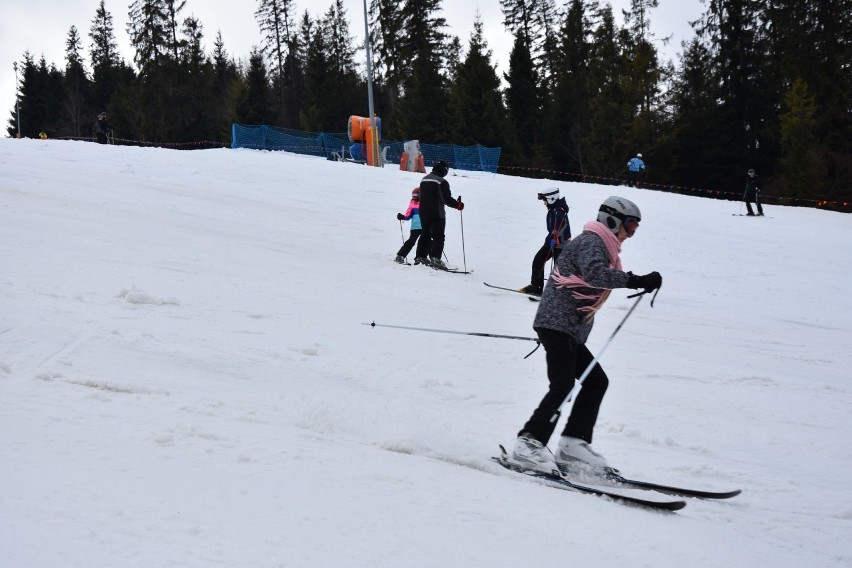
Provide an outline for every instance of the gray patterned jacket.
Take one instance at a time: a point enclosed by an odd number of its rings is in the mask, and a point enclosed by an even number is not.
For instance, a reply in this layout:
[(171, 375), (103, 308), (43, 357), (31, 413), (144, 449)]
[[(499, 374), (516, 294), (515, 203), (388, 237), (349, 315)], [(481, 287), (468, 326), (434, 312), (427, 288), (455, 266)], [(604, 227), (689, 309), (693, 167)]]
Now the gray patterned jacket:
[(547, 282), (534, 321), (533, 327), (551, 329), (568, 334), (579, 344), (585, 344), (592, 329), (594, 313), (589, 315), (577, 309), (594, 305), (594, 300), (575, 299), (574, 293), (596, 293), (603, 289), (625, 288), (629, 277), (628, 273), (612, 268), (606, 247), (600, 236), (587, 230), (569, 242), (559, 256), (555, 267), (562, 276), (576, 275), (596, 288), (577, 288), (571, 289), (557, 288), (550, 277)]

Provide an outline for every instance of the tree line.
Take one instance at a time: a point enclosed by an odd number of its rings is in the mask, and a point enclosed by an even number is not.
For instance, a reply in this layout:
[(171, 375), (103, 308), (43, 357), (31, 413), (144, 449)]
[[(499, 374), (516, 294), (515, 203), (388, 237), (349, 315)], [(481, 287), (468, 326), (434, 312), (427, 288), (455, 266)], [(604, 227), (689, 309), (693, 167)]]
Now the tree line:
[[(814, 201), (849, 202), (852, 190), (852, 0), (706, 0), (704, 13), (693, 23), (694, 37), (682, 44), (677, 63), (662, 59), (660, 49), (668, 40), (651, 33), (651, 19), (659, 0), (632, 0), (620, 26), (609, 2), (596, 0), (500, 0), (505, 26), (515, 37), (506, 72), (499, 77), (478, 13), (467, 43), (447, 33), (440, 0), (370, 0), (369, 13), (375, 104), (385, 139), (503, 147), (501, 163), (506, 173), (609, 179), (622, 177), (627, 159), (641, 151), (648, 165), (647, 179), (662, 184), (740, 192), (746, 169), (755, 167), (764, 179), (765, 192), (804, 205)], [(107, 110), (118, 138), (160, 144), (229, 143), (231, 123), (266, 124), (310, 131), (343, 132), (349, 115), (368, 115), (363, 45), (356, 45), (342, 0), (334, 0), (322, 15), (296, 14), (295, 0), (257, 0), (255, 13), (260, 41), (244, 61), (228, 53), (220, 31), (209, 53), (205, 50), (203, 23), (186, 13), (187, 0), (134, 0), (129, 6), (128, 33), (134, 57), (130, 64), (118, 54), (113, 19), (101, 0), (89, 27), (87, 53), (79, 30), (72, 25), (66, 37), (64, 69), (24, 52), (18, 88), (22, 136), (89, 138), (96, 113)], [(13, 107), (7, 131), (11, 137), (18, 133), (17, 112)]]

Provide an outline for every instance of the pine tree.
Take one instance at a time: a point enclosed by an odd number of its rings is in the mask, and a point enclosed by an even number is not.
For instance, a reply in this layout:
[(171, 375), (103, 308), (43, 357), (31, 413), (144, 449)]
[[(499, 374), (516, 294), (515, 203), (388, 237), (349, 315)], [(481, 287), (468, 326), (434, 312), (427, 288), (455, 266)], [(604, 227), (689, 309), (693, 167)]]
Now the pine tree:
[(520, 31), (527, 42), (527, 47), (535, 64), (536, 71), (543, 81), (543, 87), (547, 89), (547, 82), (556, 65), (556, 61), (558, 46), (558, 38), (554, 31), (557, 25), (558, 16), (556, 10), (554, 0), (500, 0), (501, 8), (504, 15), (504, 25), (515, 37)]
[(92, 21), (88, 36), (91, 40), (90, 52), (90, 59), (92, 74), (92, 85), (91, 104), (93, 115), (106, 110), (112, 97), (121, 84), (131, 81), (134, 75), (132, 70), (124, 64), (119, 55), (114, 32), (112, 15), (105, 8), (104, 0), (101, 0)]
[(89, 104), (90, 83), (85, 70), (81, 54), (82, 43), (76, 26), (71, 26), (66, 41), (66, 65), (64, 77), (65, 96), (64, 115), (58, 135), (67, 135), (75, 137), (88, 136), (91, 132), (89, 128), (91, 111)]
[(209, 140), (215, 138), (219, 128), (215, 121), (217, 115), (215, 111), (216, 98), (214, 93), (215, 77), (212, 64), (204, 51), (203, 42), (203, 25), (196, 17), (186, 17), (181, 28), (182, 48), (180, 52), (179, 73), (183, 79), (179, 87), (177, 98), (181, 106), (174, 142), (193, 142)]
[(500, 80), (491, 61), (492, 52), (488, 48), (484, 36), (481, 16), (477, 11), (474, 22), (474, 30), (470, 38), (467, 55), (457, 68), (451, 89), (449, 102), (451, 133), (450, 142), (461, 145), (482, 144), (486, 146), (504, 146), (507, 129), (505, 119), (505, 108), (502, 101)]
[[(42, 131), (50, 133), (56, 131), (60, 118), (60, 110), (63, 106), (63, 101), (65, 97), (63, 74), (52, 64), (48, 65), (43, 56), (36, 65), (29, 51), (25, 52), (19, 70), (21, 75), (19, 93), (20, 129), (22, 138), (36, 138)], [(8, 129), (11, 135), (17, 134), (14, 124)]]
[(268, 57), (272, 65), (275, 89), (278, 100), (278, 113), (282, 121), (291, 121), (295, 114), (294, 109), (287, 109), (287, 91), (292, 87), (286, 83), (286, 76), (295, 76), (295, 58), (288, 57), (295, 32), (295, 23), (293, 13), (295, 9), (295, 4), (293, 0), (258, 0), (258, 8), (255, 13), (263, 38), (262, 53)]
[(730, 177), (730, 173), (720, 168), (728, 145), (733, 145), (721, 123), (720, 83), (712, 52), (706, 44), (695, 36), (685, 48), (681, 58), (681, 65), (674, 77), (668, 95), (668, 105), (671, 116), (667, 123), (667, 129), (655, 145), (655, 168), (658, 179), (665, 179), (669, 184), (708, 188), (719, 188), (730, 187), (734, 180), (739, 180), (743, 176)]
[(773, 118), (773, 104), (766, 87), (765, 79), (767, 46), (761, 31), (760, 18), (766, 0), (713, 0), (710, 4), (697, 30), (713, 47), (713, 53), (720, 80), (720, 95), (722, 102), (722, 112), (719, 116), (728, 132), (722, 139), (733, 142), (728, 147), (721, 149), (723, 153), (719, 166), (729, 179), (739, 179), (750, 166), (760, 170), (765, 180), (771, 173), (771, 154), (770, 150), (772, 134), (765, 129)]
[(523, 29), (518, 29), (510, 56), (508, 72), (503, 75), (508, 85), (505, 93), (510, 133), (507, 143), (507, 160), (516, 164), (531, 164), (544, 165), (541, 159), (540, 135), (542, 112), (541, 100), (543, 95), (540, 89), (540, 78), (535, 68), (529, 48), (529, 41), (524, 35)]
[(585, 164), (580, 140), (588, 131), (589, 125), (587, 108), (589, 103), (589, 62), (591, 50), (590, 40), (591, 32), (590, 23), (586, 15), (586, 6), (583, 0), (572, 0), (568, 6), (563, 18), (559, 36), (560, 42), (556, 54), (550, 85), (550, 96), (551, 102), (546, 127), (550, 158), (555, 169), (561, 171), (585, 173)]
[(255, 125), (270, 124), (274, 115), (274, 106), (268, 74), (263, 55), (255, 48), (249, 58), (249, 65), (237, 103), (237, 122), (241, 124), (251, 124)]
[(618, 177), (625, 173), (627, 159), (636, 152), (630, 137), (630, 130), (635, 112), (634, 100), (624, 91), (627, 82), (625, 61), (620, 33), (615, 24), (611, 6), (607, 4), (598, 8), (593, 16), (596, 22), (592, 37), (589, 70), (589, 130), (581, 139), (581, 149), (589, 171), (599, 176)]
[[(387, 113), (384, 119), (384, 124), (394, 124), (393, 116), (398, 106), (403, 84), (406, 76), (409, 71), (409, 60), (403, 53), (403, 46), (404, 42), (403, 31), (405, 19), (398, 0), (371, 0), (369, 12), (369, 29), (372, 51), (375, 59), (374, 66), (374, 81), (384, 86)], [(390, 131), (392, 127), (385, 130)]]
[(781, 177), (784, 196), (795, 198), (804, 198), (823, 195), (824, 168), (822, 166), (824, 157), (821, 153), (817, 142), (816, 123), (816, 105), (814, 96), (809, 93), (808, 86), (804, 80), (796, 79), (793, 84), (785, 100), (786, 111), (781, 117), (781, 145), (783, 153), (779, 163), (778, 173)]
[(446, 118), (447, 112), (447, 97), (446, 78), (442, 73), (448, 66), (446, 57), (447, 37), (443, 30), (446, 26), (445, 19), (435, 15), (440, 8), (441, 0), (405, 0), (402, 10), (403, 26), (403, 42), (398, 56), (408, 63), (408, 74), (403, 82), (403, 95), (396, 113), (398, 132), (401, 137), (435, 143), (445, 143), (448, 139)]
[(160, 57), (167, 53), (169, 42), (168, 37), (166, 7), (163, 0), (134, 0), (130, 7), (127, 29), (130, 38), (131, 44), (135, 51), (134, 60), (142, 76), (149, 73)]
[(235, 108), (240, 79), (236, 63), (226, 50), (221, 30), (217, 34), (212, 55), (213, 73), (213, 92), (212, 109), (213, 119), (217, 129), (215, 139), (226, 140), (230, 137), (232, 124), (236, 119)]

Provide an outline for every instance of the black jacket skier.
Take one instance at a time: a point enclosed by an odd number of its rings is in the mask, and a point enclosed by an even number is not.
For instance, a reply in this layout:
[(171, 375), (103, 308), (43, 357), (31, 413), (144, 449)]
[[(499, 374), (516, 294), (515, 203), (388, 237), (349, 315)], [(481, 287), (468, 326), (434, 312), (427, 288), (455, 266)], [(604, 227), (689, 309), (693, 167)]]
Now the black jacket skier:
[(441, 268), (447, 268), (441, 258), (444, 248), (446, 219), (445, 205), (462, 211), (464, 205), (459, 197), (458, 201), (452, 197), (449, 184), (445, 178), (448, 172), (448, 165), (443, 159), (434, 163), (431, 173), (425, 176), (420, 182), (420, 205), (419, 212), (422, 230), (415, 254), (415, 264), (431, 264)]
[(754, 169), (749, 169), (745, 182), (745, 188), (743, 200), (745, 201), (748, 213), (746, 214), (749, 216), (754, 216), (754, 212), (751, 205), (751, 202), (755, 202), (757, 209), (757, 215), (762, 216), (763, 214), (762, 205), (760, 199), (760, 181)]

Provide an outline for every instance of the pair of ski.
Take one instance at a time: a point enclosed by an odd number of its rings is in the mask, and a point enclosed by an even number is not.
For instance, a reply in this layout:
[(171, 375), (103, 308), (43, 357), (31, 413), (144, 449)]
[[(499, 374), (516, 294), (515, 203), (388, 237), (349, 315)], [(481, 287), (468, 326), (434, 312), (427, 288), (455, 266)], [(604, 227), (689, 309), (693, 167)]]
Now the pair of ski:
[(525, 292), (521, 289), (510, 288), (506, 287), (497, 286), (490, 284), (486, 282), (483, 282), (484, 285), (491, 288), (496, 289), (522, 294), (526, 296), (530, 301), (536, 302), (540, 301), (540, 296), (532, 294)]
[[(468, 271), (462, 270), (456, 267), (447, 267), (445, 268), (436, 266), (429, 264), (425, 266), (438, 270), (451, 273), (460, 274), (469, 274), (473, 272), (472, 270)], [(408, 266), (412, 266), (412, 263), (406, 262), (400, 263), (399, 261), (398, 264), (403, 264)]]
[(452, 273), (459, 274), (469, 274), (473, 272), (472, 270), (466, 271), (456, 267), (450, 267), (444, 268), (430, 265), (430, 267), (436, 270)]
[[(657, 500), (638, 497), (575, 482), (560, 472), (556, 471), (550, 474), (527, 469), (509, 460), (508, 455), (504, 447), (500, 445), (500, 455), (492, 458), (492, 460), (509, 470), (543, 480), (553, 487), (604, 497), (623, 504), (638, 506), (650, 509), (668, 511), (676, 511), (686, 507), (686, 502), (682, 500)], [(690, 489), (625, 478), (614, 471), (601, 478), (602, 483), (614, 485), (626, 489), (640, 489), (675, 496), (705, 499), (728, 499), (740, 494), (742, 490), (735, 490), (723, 492)]]

